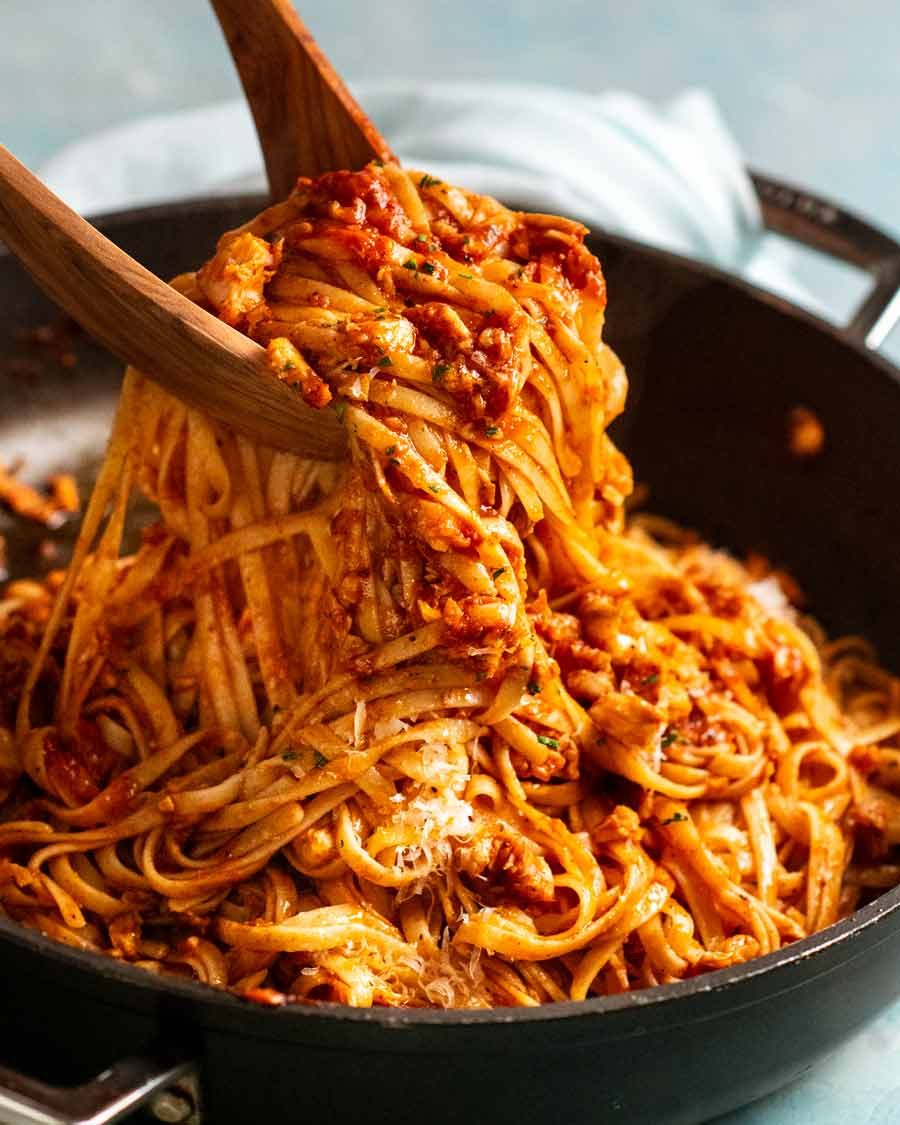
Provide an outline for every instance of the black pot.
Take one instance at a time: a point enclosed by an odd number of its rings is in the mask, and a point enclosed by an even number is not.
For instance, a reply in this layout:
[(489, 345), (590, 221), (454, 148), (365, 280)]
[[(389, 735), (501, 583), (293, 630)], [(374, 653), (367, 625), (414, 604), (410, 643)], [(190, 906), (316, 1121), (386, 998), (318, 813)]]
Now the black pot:
[[(136, 968), (66, 948), (0, 919), (0, 995), (2, 999), (0, 1120), (14, 1122), (107, 1122), (145, 1102), (156, 1120), (227, 1123), (308, 1121), (510, 1125), (541, 1121), (639, 1123), (698, 1122), (763, 1095), (801, 1074), (900, 994), (900, 894), (897, 888), (825, 932), (748, 964), (659, 989), (588, 1001), (492, 1012), (355, 1010), (338, 1007), (265, 1009), (198, 985), (156, 978)], [(652, 506), (735, 551), (758, 550), (795, 573), (830, 632), (861, 632), (875, 642), (885, 662), (900, 669), (900, 608), (896, 594), (900, 553), (900, 455), (900, 386), (895, 369), (866, 348), (885, 336), (899, 308), (900, 246), (821, 200), (756, 177), (768, 225), (869, 269), (876, 284), (848, 330), (842, 332), (713, 269), (609, 236), (593, 239), (611, 292), (607, 336), (627, 364), (633, 391), (616, 436), (652, 492)], [(60, 368), (14, 334), (55, 316), (12, 259), (0, 259), (4, 339), (0, 372), (0, 458), (25, 453), (35, 478), (75, 462), (89, 478), (120, 379), (120, 364), (83, 339), (74, 343), (79, 365)], [(118, 243), (164, 277), (188, 268), (208, 256), (217, 234), (259, 208), (259, 199), (191, 203), (114, 216), (101, 225)], [(788, 455), (787, 415), (797, 404), (813, 409), (826, 427), (826, 450), (808, 463)], [(40, 569), (36, 531), (7, 520), (10, 568), (20, 575)], [(125, 1055), (99, 1078), (84, 1081)]]

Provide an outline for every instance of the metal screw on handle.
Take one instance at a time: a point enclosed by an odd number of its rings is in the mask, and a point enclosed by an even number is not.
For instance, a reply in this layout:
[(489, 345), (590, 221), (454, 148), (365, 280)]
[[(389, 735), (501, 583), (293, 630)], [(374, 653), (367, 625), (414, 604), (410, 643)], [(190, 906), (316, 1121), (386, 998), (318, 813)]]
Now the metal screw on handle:
[(152, 1116), (168, 1125), (201, 1125), (199, 1089), (196, 1067), (192, 1060), (166, 1052), (159, 1055), (125, 1058), (83, 1085), (68, 1088), (51, 1085), (27, 1077), (0, 1066), (0, 1120), (6, 1125), (110, 1125), (145, 1105)]
[(177, 1086), (166, 1089), (154, 1096), (149, 1106), (149, 1113), (156, 1120), (166, 1125), (199, 1125), (201, 1119), (199, 1109), (199, 1091), (195, 1082), (188, 1078), (181, 1081)]
[(816, 195), (752, 171), (751, 177), (759, 199), (767, 229), (866, 270), (873, 279), (874, 284), (844, 329), (846, 338), (871, 349), (879, 348), (900, 319), (900, 243), (859, 217)]

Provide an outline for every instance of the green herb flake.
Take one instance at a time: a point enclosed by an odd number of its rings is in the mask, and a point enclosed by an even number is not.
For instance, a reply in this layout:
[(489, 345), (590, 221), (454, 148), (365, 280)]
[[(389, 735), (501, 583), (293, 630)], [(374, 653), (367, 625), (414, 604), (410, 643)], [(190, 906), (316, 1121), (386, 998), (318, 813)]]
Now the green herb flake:
[(420, 188), (428, 188), (441, 184), (440, 180), (424, 173), (420, 181)]
[(446, 374), (451, 368), (449, 364), (443, 363), (439, 363), (432, 369), (432, 381), (439, 384), (443, 381)]
[(644, 678), (641, 682), (642, 686), (651, 686), (655, 684), (659, 681), (659, 673), (652, 673)]
[(661, 740), (661, 748), (668, 748), (674, 743), (680, 740), (680, 734), (675, 730), (669, 727), (663, 734)]
[(384, 451), (387, 456), (393, 455), (396, 451), (396, 445), (392, 445), (388, 447)]
[(281, 755), (283, 761), (288, 762), (292, 762), (297, 760), (299, 756), (296, 751), (291, 750), (286, 752)]
[(429, 486), (429, 491), (436, 495), (440, 495), (443, 491), (442, 487), (435, 485)]
[(377, 314), (381, 314), (387, 311), (385, 306), (379, 306), (372, 309), (373, 313)]
[(485, 427), (484, 432), (485, 436), (491, 438), (497, 436), (500, 432), (500, 428), (494, 425), (490, 425)]
[(468, 280), (474, 280), (473, 276), (469, 273), (458, 273), (458, 277)]
[(314, 766), (316, 769), (320, 769), (324, 767), (328, 764), (329, 759), (317, 749), (314, 753)]
[(492, 570), (492, 577), (495, 581), (499, 577), (506, 572), (507, 567), (500, 567)]
[(667, 826), (673, 823), (678, 823), (685, 822), (689, 819), (687, 815), (679, 811), (672, 816), (661, 822), (661, 826)]
[(544, 735), (538, 735), (537, 738), (538, 742), (547, 747), (554, 750), (558, 749), (559, 743), (557, 739)]
[(410, 258), (410, 259), (403, 263), (403, 268), (415, 272), (419, 269), (414, 259)]
[(392, 366), (392, 361), (389, 355), (382, 355), (377, 361), (377, 366), (382, 368), (386, 368)]
[(415, 240), (417, 242), (423, 242), (421, 243), (427, 242), (427, 236), (421, 233), (418, 233)]
[(339, 420), (342, 420), (344, 416), (346, 408), (346, 403), (340, 400), (339, 400), (334, 403), (334, 411)]
[(537, 681), (531, 680), (526, 684), (526, 689), (531, 696), (541, 693), (541, 689), (540, 685)]
[(427, 261), (422, 264), (420, 268), (422, 272), (428, 275), (434, 275), (437, 267), (432, 263)]

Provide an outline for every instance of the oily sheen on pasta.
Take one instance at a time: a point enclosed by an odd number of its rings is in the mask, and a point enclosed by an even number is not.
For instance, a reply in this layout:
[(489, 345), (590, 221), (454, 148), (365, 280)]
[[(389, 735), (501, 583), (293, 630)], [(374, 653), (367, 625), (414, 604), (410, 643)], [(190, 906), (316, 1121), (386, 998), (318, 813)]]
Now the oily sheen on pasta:
[[(790, 605), (791, 585), (756, 559), (744, 566), (659, 519), (624, 517), (632, 471), (605, 432), (626, 401), (626, 373), (603, 339), (605, 280), (578, 223), (514, 211), (423, 174), (375, 165), (299, 182), (291, 197), (221, 239), (213, 259), (174, 285), (267, 347), (273, 371), (315, 407), (338, 412), (349, 437), (345, 463), (316, 463), (250, 443), (129, 370), (108, 450), (68, 572), (10, 585), (0, 606), (4, 724), (0, 737), (0, 903), (7, 916), (78, 948), (101, 951), (158, 973), (185, 975), (268, 1003), (336, 1001), (357, 1006), (529, 1006), (662, 984), (761, 955), (828, 925), (900, 875), (890, 850), (900, 840), (898, 687), (858, 639), (829, 644)], [(123, 548), (130, 503), (140, 493), (159, 509), (132, 554)]]

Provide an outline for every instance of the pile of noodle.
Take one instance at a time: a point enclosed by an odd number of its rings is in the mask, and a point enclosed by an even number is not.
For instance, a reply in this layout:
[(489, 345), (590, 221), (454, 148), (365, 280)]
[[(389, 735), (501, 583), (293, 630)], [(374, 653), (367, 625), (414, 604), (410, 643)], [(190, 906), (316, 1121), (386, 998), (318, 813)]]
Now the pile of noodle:
[[(605, 281), (575, 222), (517, 212), (419, 173), (376, 166), (299, 183), (291, 197), (223, 238), (209, 263), (173, 284), (267, 347), (273, 371), (316, 408), (338, 412), (349, 438), (344, 461), (324, 464), (253, 444), (129, 370), (109, 446), (68, 571), (9, 585), (0, 607), (0, 911), (65, 943), (265, 1000), (423, 1006), (529, 1005), (663, 984), (767, 953), (830, 924), (900, 875), (891, 851), (900, 839), (900, 693), (860, 640), (827, 643), (798, 615), (791, 583), (756, 560), (745, 566), (658, 519), (624, 519), (631, 469), (605, 433), (625, 402), (626, 373), (602, 339)], [(159, 518), (126, 554), (128, 510), (139, 493), (156, 504)]]

